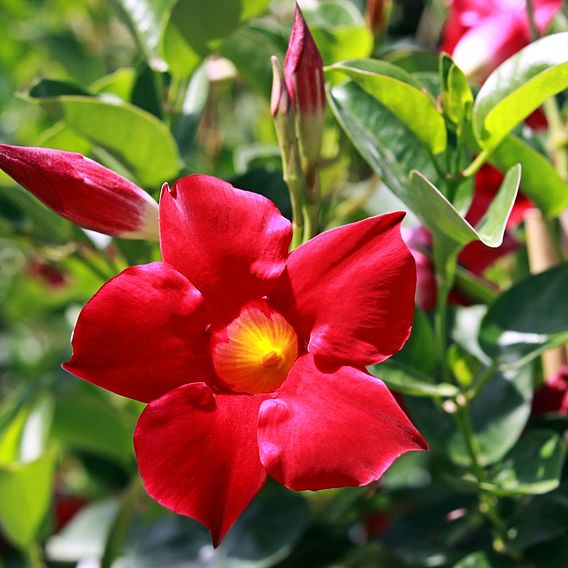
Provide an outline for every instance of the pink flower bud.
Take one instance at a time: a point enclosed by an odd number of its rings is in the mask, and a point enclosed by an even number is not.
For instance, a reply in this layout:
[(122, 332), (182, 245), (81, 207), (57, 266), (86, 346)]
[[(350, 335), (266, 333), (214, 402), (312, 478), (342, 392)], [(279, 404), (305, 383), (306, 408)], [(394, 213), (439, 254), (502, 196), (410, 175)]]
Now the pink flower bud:
[(81, 154), (38, 147), (22, 147), (0, 144), (0, 168), (56, 213), (82, 227), (122, 238), (133, 238), (158, 239), (158, 204), (143, 190), (123, 177)]
[(284, 74), (289, 93), (297, 111), (299, 119), (299, 137), (305, 159), (309, 162), (316, 162), (319, 158), (325, 114), (325, 96), (323, 72), (323, 61), (313, 38), (298, 6), (296, 7), (294, 23), (286, 56)]

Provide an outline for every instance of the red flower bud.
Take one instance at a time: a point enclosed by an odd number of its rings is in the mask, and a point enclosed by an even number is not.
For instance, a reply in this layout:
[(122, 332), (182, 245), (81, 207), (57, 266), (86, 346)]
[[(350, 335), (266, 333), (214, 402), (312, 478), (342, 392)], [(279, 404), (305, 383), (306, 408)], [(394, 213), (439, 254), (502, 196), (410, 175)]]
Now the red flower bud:
[(323, 61), (313, 38), (298, 6), (296, 8), (294, 23), (286, 56), (284, 74), (289, 93), (299, 115), (299, 136), (304, 156), (309, 162), (316, 162), (319, 158), (325, 113), (325, 96), (323, 72)]
[(158, 240), (158, 212), (157, 203), (143, 190), (123, 177), (81, 154), (37, 147), (22, 147), (0, 144), (0, 168), (56, 213), (82, 227), (122, 238), (144, 238)]

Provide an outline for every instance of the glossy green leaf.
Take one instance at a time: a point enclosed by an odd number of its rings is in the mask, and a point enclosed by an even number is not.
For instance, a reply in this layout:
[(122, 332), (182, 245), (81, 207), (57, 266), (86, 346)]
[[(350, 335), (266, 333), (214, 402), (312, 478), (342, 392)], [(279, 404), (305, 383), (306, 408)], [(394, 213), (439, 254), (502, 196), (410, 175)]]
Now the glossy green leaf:
[(473, 100), (473, 95), (467, 78), (460, 68), (455, 64), (451, 57), (444, 53), (440, 57), (440, 74), (442, 89), (442, 105), (445, 113), (455, 125), (461, 125), (470, 118), (472, 110)]
[(419, 140), (434, 154), (440, 153), (446, 148), (447, 138), (445, 125), (443, 117), (437, 108), (434, 100), (416, 80), (410, 74), (395, 66), (385, 62), (372, 59), (356, 59), (337, 63), (327, 68), (328, 73), (341, 73), (346, 75), (374, 97), (412, 131), (415, 137)]
[(566, 452), (565, 444), (561, 437), (554, 432), (545, 430), (533, 430), (528, 432), (490, 473), (489, 483), (484, 484), (484, 488), (498, 495), (530, 495), (547, 493), (558, 487)]
[(55, 410), (53, 429), (53, 436), (72, 448), (94, 453), (108, 458), (126, 466), (131, 466), (133, 459), (132, 437), (134, 424), (128, 420), (128, 416), (121, 410), (111, 404), (107, 397), (103, 396), (90, 387), (81, 388), (75, 387), (70, 393), (58, 397)]
[(179, 168), (179, 159), (175, 142), (166, 125), (150, 114), (128, 103), (103, 101), (93, 97), (63, 95), (59, 97), (35, 98), (29, 99), (38, 103), (51, 115), (79, 133), (91, 142), (104, 148), (125, 165), (136, 177), (143, 186), (158, 186), (164, 181), (176, 175)]
[(81, 153), (85, 155), (89, 153), (91, 149), (91, 145), (88, 140), (67, 126), (62, 122), (58, 122), (46, 131), (44, 131), (36, 143), (39, 146), (61, 150)]
[(521, 366), (536, 356), (548, 347), (568, 342), (568, 310), (562, 309), (566, 304), (566, 290), (568, 290), (568, 262), (540, 274), (530, 276), (518, 282), (496, 299), (489, 309), (482, 322), (479, 337), (480, 344), (485, 353), (502, 365)]
[(478, 93), (473, 110), (473, 124), (475, 134), (481, 146), (486, 149), (493, 149), (521, 122), (548, 98), (568, 88), (568, 32), (548, 36), (534, 42), (511, 57), (491, 74)]
[(159, 55), (159, 47), (163, 30), (172, 8), (176, 0), (115, 0), (131, 29), (141, 49), (145, 55), (151, 67), (161, 71), (165, 70), (165, 66), (163, 61)]
[(432, 178), (435, 173), (429, 152), (411, 130), (378, 101), (353, 82), (331, 88), (328, 98), (331, 107), (338, 121), (362, 156), (392, 191), (410, 207), (408, 176), (413, 168)]
[(132, 68), (122, 68), (97, 80), (90, 87), (90, 91), (95, 94), (103, 94), (103, 93), (116, 95), (125, 101), (129, 101), (136, 78), (136, 71)]
[(164, 33), (163, 44), (163, 54), (171, 73), (175, 76), (184, 79), (189, 78), (202, 61), (202, 56), (195, 52), (187, 43), (176, 25), (171, 20)]
[(527, 507), (523, 507), (516, 529), (516, 534), (509, 545), (512, 550), (524, 550), (537, 544), (546, 542), (564, 536), (568, 531), (568, 484), (564, 483), (557, 489), (544, 495), (533, 498)]
[(47, 454), (34, 461), (25, 463), (21, 462), (0, 465), (0, 521), (4, 534), (17, 546), (25, 549), (35, 541), (42, 522), (49, 509), (51, 497), (55, 462), (54, 455)]
[[(479, 447), (480, 462), (485, 466), (494, 463), (503, 457), (514, 445), (521, 435), (530, 414), (532, 393), (532, 380), (530, 367), (526, 367), (515, 372), (503, 373), (495, 372), (471, 403), (470, 407), (472, 427), (475, 433)], [(462, 466), (469, 466), (471, 462), (467, 445), (452, 416), (441, 412), (434, 403), (426, 398), (407, 397), (405, 400), (413, 420), (428, 442), (432, 449), (447, 455), (455, 464)]]
[(374, 39), (361, 13), (352, 2), (345, 0), (322, 0), (303, 6), (303, 13), (312, 34), (325, 64), (330, 64), (341, 60), (354, 58), (367, 57), (372, 53)]
[(523, 173), (521, 185), (523, 193), (536, 204), (545, 216), (552, 217), (559, 215), (568, 205), (568, 182), (563, 179), (555, 168), (547, 158), (521, 139), (511, 135), (505, 138), (493, 151), (488, 161), (501, 170), (505, 170), (520, 162)]
[(444, 234), (450, 240), (464, 245), (475, 240), (479, 240), (489, 247), (498, 247), (502, 242), (508, 218), (514, 204), (521, 178), (521, 169), (519, 165), (513, 167), (508, 171), (498, 192), (491, 204), (476, 228), (472, 227), (457, 211), (442, 193), (419, 172), (411, 172), (411, 189), (407, 194), (406, 198), (410, 207), (423, 221), (430, 230)]

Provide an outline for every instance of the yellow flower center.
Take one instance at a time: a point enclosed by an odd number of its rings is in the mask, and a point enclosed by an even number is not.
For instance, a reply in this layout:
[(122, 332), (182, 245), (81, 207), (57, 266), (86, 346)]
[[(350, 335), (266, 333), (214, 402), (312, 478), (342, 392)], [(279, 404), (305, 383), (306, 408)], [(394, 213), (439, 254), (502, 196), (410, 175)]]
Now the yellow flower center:
[(214, 369), (221, 382), (232, 391), (253, 394), (273, 391), (283, 383), (298, 356), (298, 343), (295, 331), (285, 318), (263, 301), (248, 303), (241, 311), (238, 317), (225, 328), (213, 333), (211, 346)]

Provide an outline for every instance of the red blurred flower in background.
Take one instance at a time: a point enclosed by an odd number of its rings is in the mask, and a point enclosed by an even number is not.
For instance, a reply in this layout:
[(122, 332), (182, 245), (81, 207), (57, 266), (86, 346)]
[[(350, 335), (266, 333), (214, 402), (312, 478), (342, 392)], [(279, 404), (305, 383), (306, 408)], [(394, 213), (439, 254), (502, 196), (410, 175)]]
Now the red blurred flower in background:
[[(419, 227), (412, 230), (404, 230), (404, 238), (415, 259), (417, 267), (417, 282), (416, 301), (421, 308), (428, 311), (435, 307), (437, 290), (436, 285), (434, 264), (429, 253), (431, 248), (431, 235), (425, 228)], [(519, 243), (510, 233), (506, 232), (501, 246), (496, 248), (488, 247), (479, 241), (472, 242), (464, 247), (458, 258), (458, 263), (477, 276), (481, 276), (486, 269), (499, 259), (519, 248)], [(475, 180), (473, 199), (466, 217), (470, 224), (476, 225), (485, 213), (493, 200), (503, 180), (503, 174), (490, 165), (484, 165), (477, 174)], [(533, 206), (532, 202), (523, 194), (519, 193), (507, 223), (509, 229), (513, 228), (520, 224), (527, 209)], [(467, 304), (469, 300), (453, 289), (449, 298), (450, 302), (460, 304)]]
[(539, 416), (549, 413), (554, 413), (564, 415), (568, 414), (568, 365), (564, 365), (557, 374), (547, 380), (545, 384), (535, 391), (532, 406), (532, 411), (535, 416)]
[(163, 261), (129, 268), (103, 286), (83, 309), (73, 335), (73, 358), (63, 366), (75, 375), (120, 394), (148, 403), (138, 422), (134, 441), (140, 471), (148, 493), (167, 508), (199, 520), (209, 528), (217, 545), (269, 476), (295, 490), (365, 485), (380, 477), (396, 458), (407, 451), (425, 449), (427, 445), (381, 381), (368, 375), (364, 367), (383, 361), (402, 347), (410, 332), (414, 304), (415, 270), (412, 258), (400, 235), (401, 212), (380, 216), (325, 232), (288, 254), (292, 227), (269, 200), (209, 176), (189, 176), (178, 181), (172, 189), (164, 186), (160, 203), (160, 236)]
[[(449, 53), (466, 74), (481, 82), (497, 67), (507, 59), (531, 42), (531, 29), (527, 11), (526, 0), (451, 0), (447, 22), (444, 28), (441, 50)], [(534, 20), (536, 27), (540, 33), (544, 32), (563, 5), (563, 0), (532, 0), (534, 11)]]

